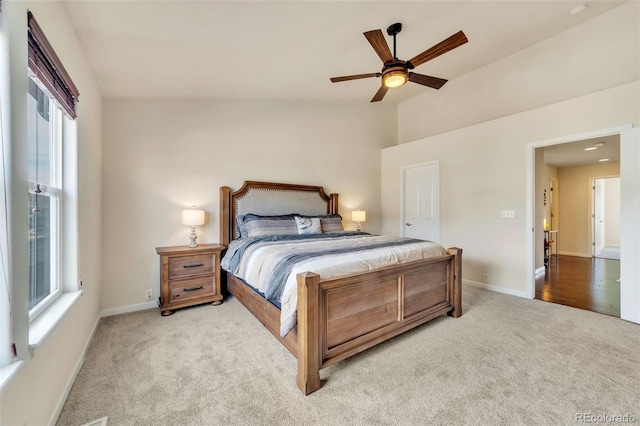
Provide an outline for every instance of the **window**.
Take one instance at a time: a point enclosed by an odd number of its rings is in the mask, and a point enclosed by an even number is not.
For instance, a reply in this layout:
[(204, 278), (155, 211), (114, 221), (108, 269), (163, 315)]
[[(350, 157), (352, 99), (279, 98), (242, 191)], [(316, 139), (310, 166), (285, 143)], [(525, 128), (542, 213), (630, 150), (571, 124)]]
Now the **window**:
[[(69, 124), (76, 116), (76, 104), (79, 94), (69, 75), (33, 15), (28, 12), (28, 78), (27, 129), (27, 168), (29, 184), (29, 201), (28, 205), (29, 225), (28, 234), (29, 294), (28, 303), (30, 320), (38, 315), (70, 286), (63, 284), (63, 277), (69, 283), (74, 258), (73, 250), (77, 245), (70, 236), (76, 232), (77, 223), (72, 223), (75, 211), (63, 198), (63, 194), (77, 190), (73, 183), (75, 160), (63, 165), (63, 158), (69, 159), (75, 147), (75, 132)], [(63, 276), (63, 264), (67, 266), (66, 277)]]
[(29, 190), (29, 303), (30, 317), (34, 316), (58, 296), (61, 290), (60, 277), (60, 232), (62, 185), (61, 176), (62, 112), (56, 104), (45, 92), (34, 76), (30, 75), (27, 118), (28, 168)]
[[(11, 32), (0, 24), (0, 104), (0, 150), (2, 154), (0, 165), (0, 209), (3, 222), (0, 229), (0, 392), (23, 363), (35, 355), (38, 350), (82, 294), (79, 276), (78, 191), (77, 173), (78, 167), (78, 129), (75, 120), (78, 91), (32, 14), (27, 12), (28, 69), (21, 68), (23, 63), (9, 60), (9, 34), (21, 40), (17, 30), (22, 27), (18, 19)], [(13, 182), (17, 182), (24, 191), (23, 196), (12, 197)], [(19, 102), (11, 104), (11, 92), (18, 87), (24, 87), (25, 91), (16, 95)], [(9, 252), (13, 259), (19, 258), (19, 267), (10, 269)], [(14, 242), (24, 238), (18, 245), (26, 248), (16, 253)], [(20, 208), (20, 216), (11, 214), (11, 205)], [(26, 126), (11, 127), (5, 124), (26, 122)], [(13, 286), (19, 286), (23, 291), (13, 292)], [(1, 114), (7, 110), (12, 114)]]

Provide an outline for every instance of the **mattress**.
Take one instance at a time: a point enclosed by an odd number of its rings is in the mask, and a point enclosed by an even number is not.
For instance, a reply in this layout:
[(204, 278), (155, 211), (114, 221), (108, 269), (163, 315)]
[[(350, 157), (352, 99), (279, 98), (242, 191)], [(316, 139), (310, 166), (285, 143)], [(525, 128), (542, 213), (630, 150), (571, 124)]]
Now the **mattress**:
[(328, 234), (273, 235), (239, 239), (232, 241), (221, 263), (221, 267), (246, 283), (275, 305), (280, 307), (281, 313), (280, 335), (283, 337), (295, 326), (297, 302), (297, 274), (309, 271), (319, 274), (321, 281), (348, 275), (362, 273), (385, 267), (426, 259), (447, 254), (446, 249), (434, 242), (401, 237), (378, 236), (360, 232), (340, 232)]

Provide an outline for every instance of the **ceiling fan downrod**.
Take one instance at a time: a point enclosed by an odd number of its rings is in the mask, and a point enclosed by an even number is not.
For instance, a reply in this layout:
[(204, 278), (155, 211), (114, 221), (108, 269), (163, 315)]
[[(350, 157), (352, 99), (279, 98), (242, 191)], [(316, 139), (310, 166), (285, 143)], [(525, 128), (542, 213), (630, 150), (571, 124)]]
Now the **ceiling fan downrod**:
[(396, 52), (396, 36), (402, 29), (402, 24), (400, 23), (396, 23), (391, 25), (387, 28), (387, 34), (391, 36), (393, 36), (393, 54), (394, 60), (398, 60), (398, 58)]

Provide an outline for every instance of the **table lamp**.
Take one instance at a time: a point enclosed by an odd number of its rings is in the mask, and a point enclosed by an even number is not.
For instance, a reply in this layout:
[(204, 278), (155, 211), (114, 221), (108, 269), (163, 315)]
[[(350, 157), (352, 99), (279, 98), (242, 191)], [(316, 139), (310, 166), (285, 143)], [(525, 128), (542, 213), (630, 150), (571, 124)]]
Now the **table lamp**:
[(201, 209), (197, 209), (193, 206), (189, 209), (182, 210), (182, 224), (186, 226), (191, 226), (190, 243), (188, 247), (193, 248), (197, 247), (196, 241), (197, 237), (195, 229), (196, 226), (201, 226), (205, 224), (205, 210)]
[(352, 211), (352, 221), (357, 223), (357, 229), (356, 227), (357, 232), (362, 230), (361, 226), (361, 222), (365, 222), (366, 220), (366, 211), (360, 210), (355, 210), (357, 211)]

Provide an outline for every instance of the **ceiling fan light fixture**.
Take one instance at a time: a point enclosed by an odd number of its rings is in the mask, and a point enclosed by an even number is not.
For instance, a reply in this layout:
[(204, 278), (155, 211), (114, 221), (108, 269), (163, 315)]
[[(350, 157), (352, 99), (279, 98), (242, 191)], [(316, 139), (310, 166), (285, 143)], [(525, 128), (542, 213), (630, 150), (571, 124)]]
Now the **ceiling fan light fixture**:
[(407, 72), (403, 69), (393, 69), (383, 73), (382, 80), (383, 85), (389, 88), (395, 88), (403, 86), (408, 80)]

